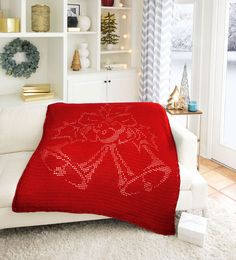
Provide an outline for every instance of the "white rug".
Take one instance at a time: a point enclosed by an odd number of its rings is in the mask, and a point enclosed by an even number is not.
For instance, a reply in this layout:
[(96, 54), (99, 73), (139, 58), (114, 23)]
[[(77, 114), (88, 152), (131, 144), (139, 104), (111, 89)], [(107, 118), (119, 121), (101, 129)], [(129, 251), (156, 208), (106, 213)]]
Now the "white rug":
[(167, 237), (155, 234), (139, 228), (138, 227), (114, 220), (107, 220), (48, 226), (13, 229), (0, 231), (0, 260), (39, 260), (49, 259), (56, 260), (132, 260), (162, 260), (199, 259), (208, 260), (212, 259), (217, 260), (236, 260), (236, 213), (230, 212), (224, 209), (214, 201), (210, 200), (208, 214), (209, 218), (208, 227), (208, 235), (205, 246), (206, 247), (202, 248), (178, 240), (175, 236)]

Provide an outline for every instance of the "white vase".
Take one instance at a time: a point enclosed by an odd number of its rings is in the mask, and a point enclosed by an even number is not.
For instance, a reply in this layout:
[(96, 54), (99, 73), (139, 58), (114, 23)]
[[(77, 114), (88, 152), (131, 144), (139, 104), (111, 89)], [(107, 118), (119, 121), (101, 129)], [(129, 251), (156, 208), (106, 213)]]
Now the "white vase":
[(114, 5), (112, 6), (116, 7), (119, 7), (120, 1), (121, 0), (114, 0)]
[(81, 60), (80, 58), (81, 64), (81, 68), (84, 69), (88, 69), (90, 66), (90, 60), (87, 58), (82, 58)]
[(89, 56), (88, 43), (80, 43), (79, 46), (80, 59), (81, 63), (81, 68), (84, 69), (88, 69), (90, 66), (90, 60), (88, 58)]
[(91, 25), (91, 21), (89, 17), (87, 16), (80, 16), (79, 15), (78, 20), (79, 25), (78, 25), (82, 32), (83, 31), (87, 31), (89, 30)]
[(82, 43), (80, 43), (79, 46), (80, 49), (87, 49), (88, 47), (88, 43), (84, 42)]
[(79, 49), (80, 57), (88, 58), (87, 57), (89, 56), (89, 52), (88, 49)]

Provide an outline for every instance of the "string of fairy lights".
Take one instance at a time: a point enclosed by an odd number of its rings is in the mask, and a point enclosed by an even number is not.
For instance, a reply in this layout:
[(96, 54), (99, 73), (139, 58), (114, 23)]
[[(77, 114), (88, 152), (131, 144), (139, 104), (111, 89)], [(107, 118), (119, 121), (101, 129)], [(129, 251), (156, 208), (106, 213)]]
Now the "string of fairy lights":
[[(129, 37), (130, 36), (126, 33), (124, 33), (122, 37), (123, 37), (124, 40), (127, 40)], [(127, 20), (127, 15), (126, 14), (122, 14), (121, 18), (123, 19), (121, 20)], [(123, 45), (121, 45), (120, 48), (120, 50), (123, 50), (121, 51), (125, 50), (125, 46)], [(124, 4), (120, 3), (120, 7), (123, 7), (123, 5)], [(133, 52), (131, 51), (133, 50), (129, 50), (129, 53)]]

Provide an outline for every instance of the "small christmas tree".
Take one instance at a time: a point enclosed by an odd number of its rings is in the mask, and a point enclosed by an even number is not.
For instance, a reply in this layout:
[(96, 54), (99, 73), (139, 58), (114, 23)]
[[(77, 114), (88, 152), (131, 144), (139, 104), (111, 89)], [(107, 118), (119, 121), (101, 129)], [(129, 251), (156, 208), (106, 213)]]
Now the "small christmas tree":
[(71, 67), (73, 70), (74, 71), (79, 71), (81, 69), (81, 65), (79, 51), (77, 50), (75, 50), (73, 58)]
[(172, 93), (171, 93), (169, 98), (167, 102), (168, 102), (167, 107), (167, 109), (171, 110), (174, 109), (178, 109), (179, 92), (179, 90), (177, 86), (175, 86), (175, 87)]
[(101, 42), (103, 45), (114, 44), (112, 45), (118, 44), (119, 40), (119, 36), (115, 33), (117, 29), (117, 25), (116, 21), (115, 14), (111, 14), (109, 11), (107, 15), (103, 15), (101, 19), (101, 31), (102, 35)]
[(187, 72), (187, 66), (185, 63), (184, 67), (182, 79), (181, 83), (180, 92), (180, 97), (184, 100), (185, 104), (185, 106), (186, 108), (190, 100), (189, 93), (188, 75)]

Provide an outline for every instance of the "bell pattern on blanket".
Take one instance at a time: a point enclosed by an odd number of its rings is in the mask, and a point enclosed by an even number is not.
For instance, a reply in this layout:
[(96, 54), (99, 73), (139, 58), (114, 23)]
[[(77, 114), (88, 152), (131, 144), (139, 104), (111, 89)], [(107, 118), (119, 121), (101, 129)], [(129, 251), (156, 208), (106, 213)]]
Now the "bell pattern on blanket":
[[(41, 151), (41, 157), (46, 167), (55, 175), (62, 178), (71, 185), (81, 190), (87, 189), (89, 183), (100, 164), (102, 164), (106, 155), (110, 154), (112, 158), (118, 174), (118, 187), (122, 196), (129, 196), (137, 194), (141, 192), (150, 192), (158, 187), (168, 179), (172, 171), (171, 168), (158, 158), (158, 147), (156, 141), (157, 137), (153, 134), (149, 128), (138, 123), (129, 111), (129, 107), (120, 105), (115, 108), (107, 104), (101, 106), (100, 110), (95, 113), (83, 113), (78, 120), (71, 122), (63, 122), (63, 125), (55, 130), (55, 134), (51, 140), (61, 140), (60, 144), (52, 145)], [(65, 152), (67, 146), (77, 142), (97, 142), (101, 144), (101, 148), (85, 162), (75, 162)], [(120, 152), (119, 147), (127, 143), (131, 143), (138, 153), (145, 152), (150, 160), (150, 162), (142, 171), (137, 173), (129, 166)], [(159, 173), (161, 176), (159, 183), (153, 184), (151, 176)], [(142, 190), (135, 190), (137, 186), (131, 185), (139, 181), (142, 185)], [(51, 156), (54, 160), (49, 160)]]

